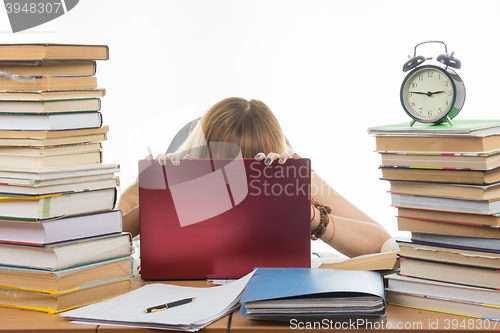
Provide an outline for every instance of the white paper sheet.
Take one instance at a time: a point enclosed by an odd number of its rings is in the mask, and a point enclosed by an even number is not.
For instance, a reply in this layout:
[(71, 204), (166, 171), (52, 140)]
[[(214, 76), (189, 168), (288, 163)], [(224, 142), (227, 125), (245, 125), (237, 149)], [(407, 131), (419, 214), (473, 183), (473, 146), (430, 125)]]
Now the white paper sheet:
[[(127, 326), (195, 331), (200, 329), (230, 312), (237, 306), (248, 281), (253, 274), (253, 272), (238, 280), (221, 286), (205, 288), (183, 287), (157, 283), (150, 284), (115, 298), (77, 309), (62, 313), (61, 316), (70, 318), (80, 323)], [(197, 298), (193, 302), (154, 313), (143, 313), (146, 308), (186, 298), (193, 298)]]

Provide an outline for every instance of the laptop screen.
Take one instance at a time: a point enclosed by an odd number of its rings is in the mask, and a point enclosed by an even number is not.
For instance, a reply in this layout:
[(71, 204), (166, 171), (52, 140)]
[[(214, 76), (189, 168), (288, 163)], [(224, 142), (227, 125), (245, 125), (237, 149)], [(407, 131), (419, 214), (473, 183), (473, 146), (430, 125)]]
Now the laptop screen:
[(143, 160), (139, 161), (139, 184), (141, 247), (141, 278), (150, 280), (171, 279), (239, 278), (251, 272), (254, 267), (310, 267), (310, 204), (311, 168), (309, 159), (289, 160), (282, 166), (276, 162), (269, 166), (251, 159), (209, 159), (183, 160), (177, 167), (168, 162), (166, 166), (161, 166), (155, 161)]

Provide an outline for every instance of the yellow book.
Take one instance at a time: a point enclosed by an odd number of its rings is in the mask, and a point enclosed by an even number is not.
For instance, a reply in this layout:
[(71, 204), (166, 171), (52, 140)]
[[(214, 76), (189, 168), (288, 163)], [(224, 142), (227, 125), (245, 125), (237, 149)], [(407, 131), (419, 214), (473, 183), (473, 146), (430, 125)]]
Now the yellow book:
[(0, 306), (5, 307), (45, 312), (53, 314), (98, 302), (115, 297), (130, 291), (132, 287), (132, 278), (126, 278), (106, 283), (98, 284), (94, 286), (65, 293), (56, 295), (48, 295), (44, 293), (7, 289), (0, 289)]
[(120, 258), (97, 262), (71, 268), (53, 271), (7, 266), (0, 266), (0, 289), (9, 289), (27, 292), (36, 292), (54, 296), (89, 288), (96, 285), (113, 281), (125, 278), (131, 278), (133, 274), (133, 258), (129, 256)]

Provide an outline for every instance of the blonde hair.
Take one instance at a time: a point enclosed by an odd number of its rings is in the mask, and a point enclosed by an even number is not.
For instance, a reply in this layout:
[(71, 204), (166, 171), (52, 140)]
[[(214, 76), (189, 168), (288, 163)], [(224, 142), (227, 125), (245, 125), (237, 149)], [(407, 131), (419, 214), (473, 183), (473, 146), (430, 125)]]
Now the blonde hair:
[(260, 152), (267, 154), (271, 152), (278, 153), (286, 152), (292, 155), (293, 151), (289, 145), (278, 121), (267, 105), (260, 101), (233, 97), (225, 99), (212, 106), (202, 118), (195, 124), (186, 140), (179, 148), (176, 153), (181, 154), (194, 154), (196, 158), (228, 158), (237, 156), (227, 156), (234, 154), (234, 145), (223, 145), (223, 149), (214, 149), (214, 143), (234, 143), (244, 158), (251, 158)]

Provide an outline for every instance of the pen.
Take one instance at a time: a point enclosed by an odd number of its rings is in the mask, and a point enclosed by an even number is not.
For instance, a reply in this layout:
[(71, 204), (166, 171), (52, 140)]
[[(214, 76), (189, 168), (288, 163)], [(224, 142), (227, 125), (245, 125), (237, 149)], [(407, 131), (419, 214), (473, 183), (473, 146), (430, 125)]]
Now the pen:
[(145, 313), (149, 313), (161, 311), (166, 309), (178, 306), (192, 302), (196, 298), (187, 298), (185, 299), (184, 299), (156, 306), (148, 308), (145, 310), (144, 311)]

